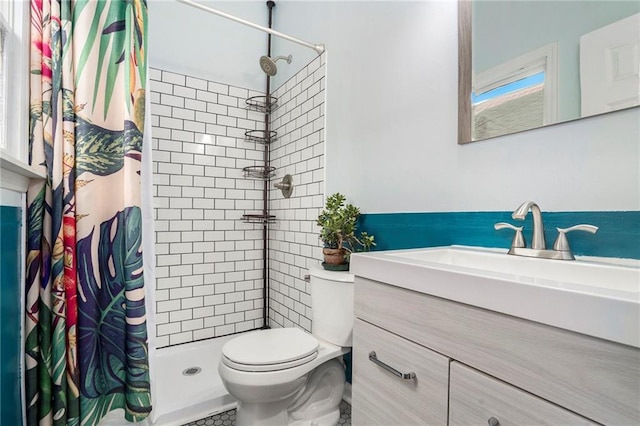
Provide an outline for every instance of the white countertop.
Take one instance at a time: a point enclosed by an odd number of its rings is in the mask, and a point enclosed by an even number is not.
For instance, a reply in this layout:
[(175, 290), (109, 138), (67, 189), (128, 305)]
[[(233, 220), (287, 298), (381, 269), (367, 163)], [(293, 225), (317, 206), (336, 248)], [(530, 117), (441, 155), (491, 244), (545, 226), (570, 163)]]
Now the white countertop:
[[(446, 299), (486, 309), (635, 347), (640, 347), (640, 261), (622, 259), (580, 258), (573, 261), (539, 259), (507, 255), (505, 250), (474, 247), (452, 246), (420, 249), (370, 252), (352, 255), (350, 272), (354, 275)], [(456, 260), (452, 254), (462, 255)]]

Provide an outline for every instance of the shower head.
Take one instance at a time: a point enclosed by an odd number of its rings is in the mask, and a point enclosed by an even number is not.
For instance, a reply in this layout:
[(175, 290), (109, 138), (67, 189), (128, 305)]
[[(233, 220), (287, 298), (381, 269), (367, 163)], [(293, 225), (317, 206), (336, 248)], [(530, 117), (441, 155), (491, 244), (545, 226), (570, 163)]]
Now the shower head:
[(269, 76), (275, 76), (277, 72), (276, 60), (284, 59), (290, 64), (292, 60), (292, 54), (287, 56), (278, 56), (273, 59), (267, 56), (261, 56), (259, 61), (261, 69)]

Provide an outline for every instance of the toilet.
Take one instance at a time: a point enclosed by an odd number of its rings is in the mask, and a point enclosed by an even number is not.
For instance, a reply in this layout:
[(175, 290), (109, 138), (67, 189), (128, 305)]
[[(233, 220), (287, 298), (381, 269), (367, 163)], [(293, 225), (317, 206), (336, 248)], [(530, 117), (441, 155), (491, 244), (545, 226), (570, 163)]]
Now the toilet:
[(250, 331), (230, 340), (222, 347), (222, 355), (218, 370), (223, 383), (229, 393), (238, 400), (236, 426), (262, 425), (267, 426), (327, 426), (337, 424), (340, 416), (339, 407), (345, 387), (345, 368), (340, 357), (348, 352), (352, 346), (353, 311), (353, 288), (354, 276), (346, 272), (325, 271), (320, 265), (310, 268), (312, 320), (312, 335), (298, 328), (279, 328)]

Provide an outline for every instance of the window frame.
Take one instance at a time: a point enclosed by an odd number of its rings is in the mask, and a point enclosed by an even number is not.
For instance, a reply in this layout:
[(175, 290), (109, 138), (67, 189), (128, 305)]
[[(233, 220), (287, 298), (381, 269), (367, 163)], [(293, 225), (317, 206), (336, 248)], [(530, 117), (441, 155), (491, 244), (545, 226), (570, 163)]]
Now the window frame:
[(4, 142), (0, 146), (11, 156), (23, 162), (28, 163), (28, 149), (29, 95), (29, 16), (30, 4), (27, 0), (0, 2), (0, 26), (5, 27), (4, 46), (4, 80), (1, 84), (5, 85), (4, 109), (0, 118), (4, 122), (3, 130)]
[(556, 123), (558, 119), (558, 44), (554, 42), (512, 59), (473, 76), (471, 93), (482, 93), (541, 72), (545, 72), (544, 90), (543, 125)]

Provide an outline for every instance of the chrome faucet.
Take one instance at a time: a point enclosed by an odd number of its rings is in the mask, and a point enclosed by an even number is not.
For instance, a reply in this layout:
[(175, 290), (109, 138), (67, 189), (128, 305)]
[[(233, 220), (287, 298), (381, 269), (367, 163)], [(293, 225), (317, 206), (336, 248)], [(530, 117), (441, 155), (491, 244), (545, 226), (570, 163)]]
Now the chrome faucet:
[(540, 208), (535, 202), (527, 201), (517, 208), (512, 214), (512, 218), (516, 220), (524, 220), (530, 209), (533, 216), (533, 232), (531, 248), (526, 248), (526, 243), (522, 234), (522, 227), (516, 227), (508, 223), (501, 222), (494, 225), (494, 229), (498, 230), (507, 228), (515, 231), (515, 235), (510, 249), (508, 254), (531, 257), (565, 260), (571, 260), (575, 259), (569, 246), (566, 234), (572, 231), (582, 231), (594, 233), (598, 230), (598, 227), (586, 224), (577, 225), (567, 228), (556, 228), (558, 232), (558, 236), (551, 251), (547, 249), (544, 233), (544, 227)]
[(531, 248), (535, 250), (546, 250), (546, 243), (544, 233), (544, 227), (540, 208), (535, 202), (527, 201), (517, 208), (512, 214), (512, 218), (518, 220), (524, 220), (529, 210), (531, 210), (533, 217), (533, 231)]

